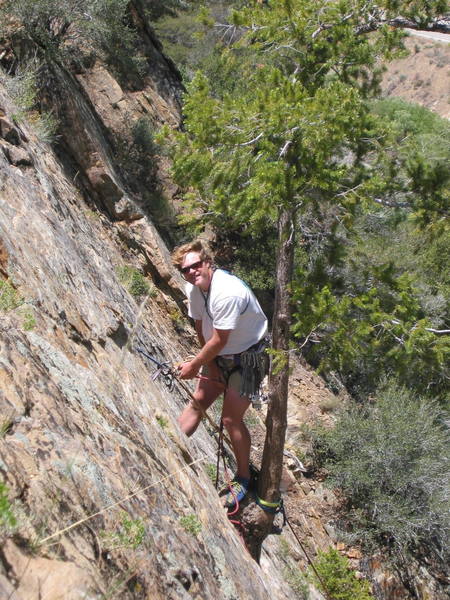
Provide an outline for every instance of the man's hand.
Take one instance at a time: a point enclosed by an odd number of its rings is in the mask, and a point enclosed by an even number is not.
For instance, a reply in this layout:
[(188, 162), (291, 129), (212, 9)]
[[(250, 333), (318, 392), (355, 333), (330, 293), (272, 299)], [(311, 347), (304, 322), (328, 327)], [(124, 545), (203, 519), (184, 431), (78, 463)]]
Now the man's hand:
[(226, 344), (232, 330), (218, 330), (214, 328), (212, 336), (203, 346), (201, 350), (195, 358), (191, 361), (185, 362), (177, 367), (178, 373), (178, 377), (181, 379), (192, 379), (197, 375), (201, 365), (211, 363), (221, 350)]
[(178, 374), (179, 379), (192, 379), (198, 374), (199, 368), (193, 361), (188, 361), (190, 362), (185, 362), (177, 366)]

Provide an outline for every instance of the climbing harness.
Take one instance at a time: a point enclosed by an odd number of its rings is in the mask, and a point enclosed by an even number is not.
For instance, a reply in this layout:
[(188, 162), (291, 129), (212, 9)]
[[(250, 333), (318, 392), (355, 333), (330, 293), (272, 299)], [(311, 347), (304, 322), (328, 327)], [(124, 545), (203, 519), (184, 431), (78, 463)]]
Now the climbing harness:
[(269, 371), (270, 363), (269, 356), (265, 350), (270, 346), (270, 341), (268, 336), (267, 336), (239, 354), (220, 356), (216, 357), (216, 361), (224, 376), (227, 383), (231, 377), (235, 372), (240, 372), (241, 376), (240, 387), (239, 392), (241, 396), (246, 396), (255, 408), (260, 407), (262, 402), (266, 400), (261, 391), (262, 381)]

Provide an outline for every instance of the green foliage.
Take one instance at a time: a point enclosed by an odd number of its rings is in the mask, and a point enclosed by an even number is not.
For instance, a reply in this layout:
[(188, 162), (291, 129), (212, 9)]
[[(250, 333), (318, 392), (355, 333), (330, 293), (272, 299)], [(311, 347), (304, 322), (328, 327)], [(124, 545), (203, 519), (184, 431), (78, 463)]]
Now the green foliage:
[(96, 49), (101, 52), (108, 64), (112, 67), (122, 83), (140, 81), (147, 69), (147, 59), (139, 53), (138, 39), (127, 11), (130, 0), (85, 0), (86, 7), (90, 19), (82, 24), (81, 28), (86, 38), (88, 37)]
[(142, 273), (133, 267), (128, 265), (118, 266), (116, 270), (119, 280), (126, 288), (132, 296), (137, 298), (146, 295), (152, 295), (152, 289)]
[(278, 374), (288, 367), (288, 354), (285, 352), (277, 350), (273, 348), (269, 348), (267, 351), (271, 358), (271, 372), (274, 374)]
[[(220, 55), (216, 50), (217, 46), (221, 47), (227, 40), (226, 30), (227, 16), (232, 5), (237, 5), (234, 1), (210, 0), (202, 3), (190, 2), (178, 2), (176, 0), (164, 7), (164, 14), (160, 9), (156, 15), (153, 7), (151, 16), (157, 20), (152, 24), (158, 37), (162, 41), (164, 51), (174, 62), (180, 70), (185, 81), (190, 81), (196, 69), (200, 68), (225, 81), (219, 66), (220, 62)], [(214, 26), (215, 21), (224, 24), (223, 28)]]
[[(390, 124), (393, 145), (391, 171), (385, 178), (387, 182), (404, 181), (395, 189), (395, 195), (374, 206), (368, 199), (353, 209), (351, 220), (341, 212), (333, 213), (322, 206), (303, 215), (301, 225), (305, 238), (297, 253), (297, 274), (294, 287), (295, 291), (294, 333), (299, 339), (307, 359), (325, 372), (334, 371), (353, 394), (364, 396), (374, 390), (382, 375), (396, 376), (401, 383), (431, 397), (446, 398), (450, 339), (446, 333), (450, 300), (448, 253), (450, 242), (450, 231), (438, 209), (447, 205), (448, 187), (445, 178), (435, 187), (434, 208), (430, 203), (424, 213), (422, 209), (425, 196), (416, 194), (407, 171), (407, 157), (413, 154), (418, 157), (417, 146), (426, 137), (429, 142), (422, 154), (425, 161), (450, 164), (450, 148), (444, 138), (449, 130), (448, 123), (424, 109), (398, 100), (386, 100), (375, 104), (375, 112)], [(345, 227), (339, 225), (345, 217)], [(425, 213), (430, 222), (426, 224)]]
[(180, 524), (184, 530), (194, 536), (196, 536), (201, 532), (202, 528), (201, 523), (198, 518), (195, 514), (191, 514), (182, 517), (178, 520)]
[(355, 572), (351, 569), (348, 559), (344, 557), (334, 548), (330, 548), (327, 552), (319, 552), (318, 557), (314, 562), (314, 566), (321, 579), (311, 569), (311, 577), (319, 589), (320, 589), (332, 600), (373, 600), (368, 582), (357, 578)]
[(4, 83), (9, 94), (14, 101), (18, 110), (13, 116), (15, 121), (21, 121), (26, 120), (33, 129), (40, 141), (46, 143), (50, 143), (54, 141), (58, 125), (58, 122), (54, 115), (50, 112), (40, 109), (38, 100), (40, 72), (42, 67), (37, 60), (33, 60), (26, 63), (17, 68), (14, 75), (6, 75), (0, 71), (0, 80)]
[(120, 515), (120, 522), (117, 530), (113, 532), (103, 531), (101, 533), (101, 537), (111, 550), (115, 550), (121, 548), (130, 548), (134, 550), (141, 546), (144, 540), (145, 534), (145, 526), (142, 519), (131, 519), (128, 513), (124, 511)]
[(216, 464), (212, 463), (207, 463), (205, 466), (205, 470), (209, 478), (213, 484), (215, 484), (217, 473), (217, 469)]
[(0, 280), (0, 311), (7, 312), (13, 310), (23, 304), (23, 298), (21, 298), (18, 292), (11, 282), (11, 279), (5, 280)]
[(36, 319), (32, 311), (26, 311), (23, 315), (23, 327), (25, 331), (29, 331), (33, 329), (36, 325)]
[(357, 293), (349, 286), (344, 294), (336, 296), (327, 284), (318, 289), (312, 286), (295, 288), (294, 299), (301, 305), (301, 311), (295, 314), (294, 334), (303, 338), (320, 329), (314, 340), (320, 342), (310, 349), (309, 356), (312, 360), (319, 358), (321, 369), (336, 370), (355, 393), (363, 394), (372, 390), (383, 375), (390, 376), (394, 375), (403, 383), (422, 392), (445, 398), (448, 364), (447, 359), (450, 348), (450, 336), (433, 333), (433, 322), (424, 315), (418, 299), (418, 294), (407, 275), (395, 277), (391, 267), (388, 263), (377, 270), (375, 266), (371, 269), (371, 288)]
[(35, 62), (29, 62), (17, 70), (14, 77), (4, 77), (4, 83), (9, 94), (19, 109), (18, 119), (28, 111), (31, 111), (36, 105), (37, 83), (37, 73), (39, 69), (39, 65)]
[(163, 430), (167, 429), (169, 422), (167, 418), (161, 415), (157, 415), (156, 418), (156, 420), (158, 424)]
[(67, 0), (7, 0), (1, 7), (0, 15), (2, 23), (0, 33), (6, 37), (10, 35), (19, 35), (34, 43), (36, 53), (47, 61), (66, 62), (73, 60), (82, 62), (84, 53), (91, 51), (100, 55), (111, 65), (124, 83), (134, 81), (143, 75), (147, 60), (139, 54), (136, 34), (132, 26), (128, 12), (128, 0), (81, 0), (74, 2)]
[[(248, 28), (233, 47), (222, 54), (222, 66), (232, 63), (233, 79), (241, 81), (239, 91), (223, 89), (219, 97), (214, 93), (214, 86), (198, 73), (189, 85), (185, 103), (186, 132), (174, 136), (174, 176), (184, 186), (196, 190), (185, 194), (186, 220), (202, 221), (202, 211), (209, 223), (220, 229), (245, 227), (249, 232), (259, 228), (264, 230), (277, 219), (277, 211), (285, 205), (306, 207), (320, 201), (352, 205), (360, 197), (348, 191), (357, 180), (361, 184), (368, 175), (359, 160), (365, 151), (375, 150), (379, 133), (376, 122), (369, 114), (366, 99), (377, 90), (379, 74), (375, 65), (381, 55), (390, 56), (401, 38), (401, 32), (381, 29), (376, 39), (356, 33), (359, 27), (372, 19), (368, 3), (356, 2), (325, 3), (321, 10), (321, 22), (330, 24), (322, 31), (317, 29), (317, 7), (315, 2), (278, 3), (269, 10), (254, 7), (234, 14), (234, 24)], [(239, 53), (252, 55), (250, 62), (237, 60)]]
[(0, 482), (0, 528), (13, 528), (16, 526), (17, 522), (15, 515), (8, 497), (8, 489), (6, 485), (2, 482)]
[(448, 209), (450, 201), (450, 125), (447, 121), (423, 107), (405, 102), (399, 99), (385, 99), (374, 104), (374, 114), (390, 125), (390, 134), (395, 150), (388, 149), (388, 166), (395, 154), (395, 173), (389, 166), (384, 169), (386, 177), (384, 184), (396, 203), (401, 200), (412, 208), (415, 218), (420, 224), (425, 225), (448, 216)]
[(349, 511), (347, 517), (350, 531), (361, 540), (386, 546), (399, 556), (423, 547), (444, 565), (448, 558), (450, 525), (448, 509), (449, 486), (450, 442), (448, 428), (444, 425), (443, 414), (432, 404), (411, 396), (406, 390), (392, 384), (381, 389), (373, 405), (353, 406), (341, 415), (334, 429), (319, 433), (315, 445), (317, 459), (329, 469), (331, 484), (341, 489), (347, 498)]

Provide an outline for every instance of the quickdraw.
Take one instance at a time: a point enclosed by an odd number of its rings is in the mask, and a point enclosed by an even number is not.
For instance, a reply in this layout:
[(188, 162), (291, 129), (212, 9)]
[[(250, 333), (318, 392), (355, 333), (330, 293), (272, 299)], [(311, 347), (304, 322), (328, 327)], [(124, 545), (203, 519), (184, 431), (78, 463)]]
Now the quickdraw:
[(146, 352), (140, 348), (136, 348), (136, 351), (140, 353), (157, 366), (157, 369), (152, 376), (152, 381), (155, 381), (158, 377), (162, 376), (165, 384), (169, 391), (172, 391), (174, 382), (175, 375), (169, 363), (167, 362), (162, 363), (157, 360)]

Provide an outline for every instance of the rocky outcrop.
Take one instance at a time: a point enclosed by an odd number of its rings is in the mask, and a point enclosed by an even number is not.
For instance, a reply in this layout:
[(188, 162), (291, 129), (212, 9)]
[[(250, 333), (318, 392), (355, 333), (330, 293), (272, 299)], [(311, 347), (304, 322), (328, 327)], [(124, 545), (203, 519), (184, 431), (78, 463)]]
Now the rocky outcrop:
[(152, 380), (153, 366), (134, 350), (138, 344), (158, 358), (175, 362), (189, 352), (190, 328), (180, 337), (169, 314), (177, 308), (173, 297), (155, 286), (151, 295), (137, 301), (120, 282), (118, 273), (123, 264), (142, 269), (144, 252), (161, 279), (176, 287), (180, 282), (170, 266), (167, 251), (148, 219), (134, 226), (142, 248), (129, 249), (121, 241), (121, 224), (114, 224), (84, 201), (78, 189), (67, 179), (55, 155), (23, 125), (23, 134), (11, 121), (12, 108), (1, 89), (0, 106), (16, 143), (24, 134), (29, 141), (23, 148), (31, 158), (30, 164), (16, 165), (0, 153), (0, 230), (3, 283), (0, 294), (8, 288), (17, 301), (0, 313), (1, 349), (0, 367), (1, 389), (0, 467), (17, 522), (15, 526), (2, 524), (2, 550), (0, 554), (0, 595), (16, 599), (104, 597), (139, 598), (290, 598), (293, 594), (267, 556), (262, 571), (251, 559), (226, 517), (207, 473), (215, 458), (213, 441), (204, 427), (189, 443), (176, 426), (176, 417), (187, 397), (176, 382), (169, 392), (162, 379)]

